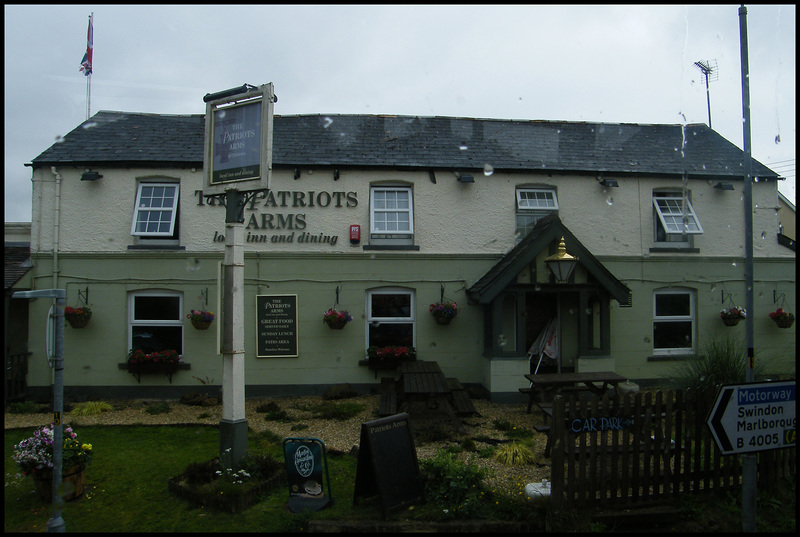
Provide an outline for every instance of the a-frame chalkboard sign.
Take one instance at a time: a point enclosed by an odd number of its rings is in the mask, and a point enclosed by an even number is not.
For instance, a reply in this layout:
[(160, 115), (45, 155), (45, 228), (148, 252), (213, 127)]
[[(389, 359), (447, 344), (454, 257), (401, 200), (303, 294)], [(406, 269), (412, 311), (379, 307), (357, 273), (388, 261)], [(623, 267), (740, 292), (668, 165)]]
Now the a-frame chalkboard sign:
[(389, 512), (424, 500), (424, 490), (412, 434), (409, 424), (409, 414), (403, 413), (362, 424), (353, 504), (356, 505), (360, 499), (379, 495), (384, 518), (388, 519)]

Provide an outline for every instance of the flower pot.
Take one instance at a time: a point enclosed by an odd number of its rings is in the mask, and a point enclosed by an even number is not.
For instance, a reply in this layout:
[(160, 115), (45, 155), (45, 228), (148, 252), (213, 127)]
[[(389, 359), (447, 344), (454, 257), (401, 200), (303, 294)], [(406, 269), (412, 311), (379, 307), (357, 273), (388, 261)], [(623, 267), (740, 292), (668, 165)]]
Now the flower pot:
[(778, 319), (773, 319), (776, 324), (779, 328), (789, 328), (793, 325), (794, 321), (794, 318), (782, 318)]
[(87, 316), (89, 317), (77, 316), (69, 316), (65, 317), (67, 321), (71, 327), (76, 329), (83, 328), (87, 325), (92, 315)]
[(440, 325), (449, 325), (452, 319), (451, 317), (441, 316), (435, 316), (436, 323)]
[(347, 323), (347, 321), (343, 319), (337, 319), (335, 320), (330, 320), (332, 321), (325, 320), (326, 323), (330, 329), (339, 330), (343, 329)]
[(739, 317), (733, 317), (729, 318), (722, 318), (722, 320), (725, 326), (735, 326), (740, 322), (741, 318)]
[(206, 321), (196, 320), (192, 319), (191, 322), (194, 328), (198, 330), (208, 330), (212, 323), (212, 321)]
[[(61, 495), (64, 501), (70, 501), (83, 494), (84, 485), (85, 467), (82, 465), (77, 465), (62, 471)], [(47, 503), (51, 503), (53, 492), (52, 486), (53, 478), (52, 470), (38, 471), (32, 475), (36, 491), (41, 500)]]

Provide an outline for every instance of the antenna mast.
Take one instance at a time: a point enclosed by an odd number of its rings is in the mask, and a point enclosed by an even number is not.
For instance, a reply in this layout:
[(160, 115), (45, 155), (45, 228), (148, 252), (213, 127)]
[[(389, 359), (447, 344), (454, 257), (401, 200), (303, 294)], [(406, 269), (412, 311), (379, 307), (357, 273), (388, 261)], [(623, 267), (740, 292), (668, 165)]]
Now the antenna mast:
[(708, 123), (710, 129), (711, 127), (711, 115), (710, 100), (709, 81), (715, 81), (718, 79), (717, 64), (716, 60), (710, 60), (702, 61), (703, 60), (694, 62), (694, 65), (700, 70), (704, 77), (707, 93), (708, 117)]

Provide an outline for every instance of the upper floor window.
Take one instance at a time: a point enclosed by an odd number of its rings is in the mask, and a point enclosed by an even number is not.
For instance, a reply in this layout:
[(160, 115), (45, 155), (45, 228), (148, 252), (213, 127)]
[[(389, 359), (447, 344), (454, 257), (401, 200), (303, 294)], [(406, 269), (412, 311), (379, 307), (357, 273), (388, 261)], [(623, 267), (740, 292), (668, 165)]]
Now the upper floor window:
[(133, 219), (131, 234), (143, 237), (174, 238), (176, 234), (176, 227), (179, 193), (179, 185), (175, 183), (140, 182), (138, 186)]
[(655, 354), (688, 354), (695, 352), (694, 339), (696, 318), (695, 309), (695, 297), (693, 291), (679, 288), (660, 289), (654, 292), (653, 329), (653, 349)]
[(558, 212), (558, 203), (555, 189), (545, 188), (521, 188), (516, 190), (516, 237), (518, 242), (529, 233), (540, 219), (554, 212)]
[(372, 187), (371, 192), (371, 233), (394, 235), (409, 235), (413, 233), (413, 212), (412, 189), (408, 187)]
[(140, 291), (129, 294), (129, 349), (140, 349), (149, 352), (171, 349), (182, 355), (183, 351), (183, 320), (181, 314), (183, 310), (181, 293), (165, 291)]
[(688, 196), (684, 197), (681, 191), (653, 191), (655, 242), (669, 243), (673, 246), (689, 245), (691, 235), (704, 233), (702, 228)]

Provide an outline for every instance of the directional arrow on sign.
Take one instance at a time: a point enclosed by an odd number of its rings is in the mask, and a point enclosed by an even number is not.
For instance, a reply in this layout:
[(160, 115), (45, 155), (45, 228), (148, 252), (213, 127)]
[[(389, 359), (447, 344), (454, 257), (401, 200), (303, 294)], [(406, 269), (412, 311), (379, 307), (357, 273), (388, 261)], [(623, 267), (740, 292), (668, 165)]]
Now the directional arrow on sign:
[(733, 446), (729, 437), (722, 423), (722, 418), (725, 413), (726, 409), (735, 389), (732, 387), (727, 387), (722, 390), (717, 399), (715, 406), (711, 412), (710, 426), (712, 434), (715, 438), (718, 446), (725, 452), (729, 452), (733, 450)]

